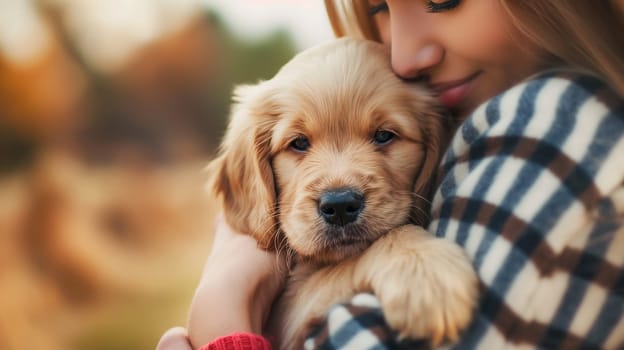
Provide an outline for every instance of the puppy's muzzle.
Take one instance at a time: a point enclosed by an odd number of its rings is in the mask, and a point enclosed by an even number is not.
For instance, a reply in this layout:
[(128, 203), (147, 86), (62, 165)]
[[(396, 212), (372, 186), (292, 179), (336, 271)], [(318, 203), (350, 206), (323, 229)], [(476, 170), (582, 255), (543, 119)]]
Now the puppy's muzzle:
[(365, 205), (364, 196), (359, 192), (355, 190), (347, 188), (324, 191), (318, 200), (318, 210), (321, 217), (329, 224), (339, 226), (344, 226), (357, 220)]

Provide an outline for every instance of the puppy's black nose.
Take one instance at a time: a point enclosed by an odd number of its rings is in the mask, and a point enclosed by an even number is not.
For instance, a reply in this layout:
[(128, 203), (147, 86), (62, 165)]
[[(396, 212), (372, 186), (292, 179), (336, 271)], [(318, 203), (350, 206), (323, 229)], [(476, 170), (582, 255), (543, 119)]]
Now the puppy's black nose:
[(320, 214), (326, 222), (335, 225), (344, 226), (355, 221), (363, 209), (364, 207), (364, 198), (362, 194), (356, 191), (349, 189), (337, 189), (339, 190), (326, 191), (321, 195), (318, 206)]

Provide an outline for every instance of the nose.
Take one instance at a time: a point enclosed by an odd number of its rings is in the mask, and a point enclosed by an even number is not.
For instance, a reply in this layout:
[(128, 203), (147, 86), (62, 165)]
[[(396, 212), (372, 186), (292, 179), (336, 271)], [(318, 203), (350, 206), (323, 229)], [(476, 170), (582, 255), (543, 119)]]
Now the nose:
[(355, 221), (363, 210), (364, 206), (364, 197), (360, 192), (350, 189), (338, 189), (324, 192), (321, 196), (319, 201), (318, 208), (320, 214), (326, 222), (333, 225), (344, 226)]
[(444, 53), (440, 45), (431, 43), (416, 48), (404, 47), (394, 44), (392, 50), (392, 67), (395, 74), (405, 79), (411, 79), (425, 76), (432, 68), (442, 61)]
[(439, 39), (435, 35), (436, 31), (434, 23), (431, 23), (428, 16), (420, 16), (417, 18), (413, 18), (416, 14), (407, 11), (402, 14), (396, 14), (390, 24), (391, 50), (391, 60), (393, 71), (399, 76), (405, 79), (421, 78), (427, 74), (430, 70), (438, 65), (443, 61), (445, 53), (444, 47)]

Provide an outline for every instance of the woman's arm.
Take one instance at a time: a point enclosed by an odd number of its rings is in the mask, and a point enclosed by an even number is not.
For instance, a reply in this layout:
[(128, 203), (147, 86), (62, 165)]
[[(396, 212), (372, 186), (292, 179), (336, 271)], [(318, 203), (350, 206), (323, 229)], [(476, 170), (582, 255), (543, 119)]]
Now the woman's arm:
[[(573, 347), (616, 348), (624, 343), (624, 230), (624, 207), (618, 194), (624, 192), (624, 103), (593, 78), (553, 74), (539, 77), (505, 92), (481, 107), (465, 122), (457, 133), (443, 163), (445, 176), (433, 204), (433, 220), (430, 230), (439, 237), (453, 240), (464, 248), (472, 259), (483, 286), (483, 296), (472, 324), (463, 335), (458, 348), (501, 348), (507, 345), (524, 345), (550, 348)], [(309, 340), (310, 344), (331, 344), (326, 348), (340, 348), (362, 336), (375, 337), (379, 345), (385, 345), (393, 334), (374, 316), (375, 306), (366, 310), (349, 304), (331, 311), (326, 321)], [(360, 324), (360, 329), (346, 327)]]
[(220, 218), (216, 226), (215, 236), (210, 254), (205, 265), (201, 280), (198, 286), (190, 308), (188, 328), (189, 337), (193, 345), (197, 347), (218, 337), (234, 332), (243, 332), (261, 334), (264, 323), (268, 317), (274, 299), (281, 289), (285, 280), (287, 269), (274, 253), (264, 251), (257, 247), (257, 242), (249, 236), (235, 232)]

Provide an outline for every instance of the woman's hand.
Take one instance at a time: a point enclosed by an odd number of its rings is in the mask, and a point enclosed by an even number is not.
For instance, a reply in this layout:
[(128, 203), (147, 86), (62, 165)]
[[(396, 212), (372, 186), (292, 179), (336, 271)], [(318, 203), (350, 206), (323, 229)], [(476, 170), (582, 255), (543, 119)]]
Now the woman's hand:
[[(188, 338), (194, 349), (219, 337), (235, 332), (247, 332), (261, 334), (264, 323), (268, 317), (274, 300), (283, 287), (287, 271), (285, 264), (276, 254), (265, 251), (257, 247), (257, 242), (249, 236), (236, 232), (226, 224), (222, 217), (218, 217), (216, 225), (215, 235), (211, 251), (206, 263), (201, 280), (191, 304), (188, 327)], [(180, 333), (169, 330), (174, 334), (169, 338), (175, 346)], [(179, 349), (173, 347), (161, 349)]]
[(182, 327), (175, 327), (166, 331), (160, 339), (156, 347), (156, 350), (193, 350), (191, 346), (188, 338), (186, 329)]

